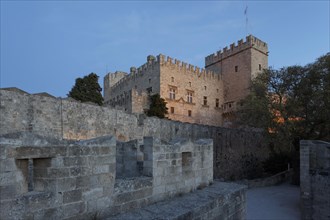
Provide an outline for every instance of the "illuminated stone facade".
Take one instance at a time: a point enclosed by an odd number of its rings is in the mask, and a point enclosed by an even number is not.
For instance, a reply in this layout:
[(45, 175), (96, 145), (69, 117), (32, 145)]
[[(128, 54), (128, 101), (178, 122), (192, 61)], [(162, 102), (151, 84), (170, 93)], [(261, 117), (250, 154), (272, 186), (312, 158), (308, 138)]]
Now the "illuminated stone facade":
[(237, 110), (239, 101), (245, 97), (249, 92), (249, 88), (251, 79), (264, 69), (268, 67), (268, 48), (266, 43), (251, 35), (246, 37), (246, 41), (241, 40), (236, 44), (231, 44), (229, 50), (226, 46), (223, 50), (210, 55), (205, 58), (205, 69), (200, 68), (160, 54), (156, 57), (148, 55), (147, 62), (139, 68), (131, 67), (130, 74), (122, 72), (108, 73), (104, 78), (104, 93), (105, 105), (121, 109), (129, 113), (140, 113), (149, 108), (148, 95), (157, 93), (166, 100), (168, 109), (168, 118), (177, 121), (210, 125), (219, 126), (229, 126), (234, 112)]

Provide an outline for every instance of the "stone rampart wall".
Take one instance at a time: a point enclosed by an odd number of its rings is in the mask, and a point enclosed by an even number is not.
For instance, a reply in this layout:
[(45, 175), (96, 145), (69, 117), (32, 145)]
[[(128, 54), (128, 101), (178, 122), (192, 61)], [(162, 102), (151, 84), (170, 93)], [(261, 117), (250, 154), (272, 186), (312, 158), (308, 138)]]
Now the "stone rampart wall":
[(85, 104), (68, 99), (53, 98), (48, 96), (32, 95), (22, 92), (16, 90), (12, 91), (2, 89), (0, 92), (0, 128), (1, 126), (0, 134), (5, 134), (22, 131), (30, 131), (42, 135), (59, 138), (81, 140), (107, 135), (113, 135), (120, 141), (127, 141), (137, 139), (142, 141), (143, 136), (151, 136), (168, 141), (175, 138), (186, 138), (190, 139), (211, 138), (214, 142), (214, 177), (217, 178), (234, 179), (233, 180), (242, 178), (245, 174), (244, 167), (244, 155), (253, 155), (260, 160), (268, 157), (268, 149), (265, 145), (262, 139), (262, 133), (255, 131), (239, 129), (235, 129), (178, 122), (167, 120), (163, 120), (156, 118), (147, 118), (143, 115), (135, 115), (129, 114), (113, 109), (90, 104)]
[(80, 142), (60, 141), (56, 139), (47, 139), (42, 137), (24, 133), (18, 134), (16, 136), (0, 137), (1, 160), (0, 181), (0, 219), (61, 219), (80, 218), (91, 219), (94, 214), (101, 210), (108, 208), (111, 204), (110, 198), (112, 194), (115, 182), (116, 152), (116, 143), (115, 138), (100, 139)]
[(330, 199), (329, 201), (330, 195), (330, 143), (321, 141), (310, 141), (304, 140), (300, 142), (300, 184), (301, 192), (302, 214), (302, 219), (330, 219)]
[[(167, 143), (150, 137), (144, 139), (142, 150), (144, 157), (140, 173), (123, 169), (119, 166), (120, 176), (117, 176), (117, 160), (125, 155), (125, 162), (118, 160), (119, 164), (137, 164), (138, 160), (137, 152), (133, 153), (138, 141), (132, 141), (125, 143), (116, 142), (115, 137), (103, 137), (81, 141), (65, 141), (51, 138), (47, 138), (28, 132), (0, 135), (1, 162), (0, 179), (0, 219), (92, 219), (96, 217), (101, 219), (118, 214), (182, 194), (194, 191), (198, 188), (204, 188), (213, 182), (213, 169), (212, 165), (213, 151), (213, 145), (212, 140), (204, 139), (193, 142), (185, 140), (176, 141)], [(131, 152), (118, 154), (124, 148), (130, 148)], [(125, 179), (130, 176), (135, 178)]]

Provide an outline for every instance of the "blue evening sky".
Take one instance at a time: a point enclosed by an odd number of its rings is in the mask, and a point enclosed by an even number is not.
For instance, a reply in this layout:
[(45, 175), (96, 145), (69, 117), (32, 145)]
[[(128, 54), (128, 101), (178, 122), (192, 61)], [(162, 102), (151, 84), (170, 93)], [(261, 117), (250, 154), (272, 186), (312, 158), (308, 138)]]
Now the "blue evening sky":
[[(5, 1), (1, 0), (1, 76), (0, 87), (17, 87), (30, 93), (47, 92), (55, 96), (65, 97), (75, 83), (75, 79), (95, 71), (100, 77), (99, 82), (103, 87), (103, 78), (107, 71), (112, 72), (119, 70), (128, 72), (131, 66), (139, 67), (146, 62), (146, 57), (151, 54), (156, 56), (160, 53), (200, 67), (204, 67), (204, 57), (246, 36), (251, 34), (268, 43), (269, 51), (269, 65), (275, 68), (292, 65), (304, 65), (311, 62), (330, 51), (329, 40), (329, 13), (330, 9), (329, 1), (183, 1)], [(248, 26), (244, 13), (247, 5)]]

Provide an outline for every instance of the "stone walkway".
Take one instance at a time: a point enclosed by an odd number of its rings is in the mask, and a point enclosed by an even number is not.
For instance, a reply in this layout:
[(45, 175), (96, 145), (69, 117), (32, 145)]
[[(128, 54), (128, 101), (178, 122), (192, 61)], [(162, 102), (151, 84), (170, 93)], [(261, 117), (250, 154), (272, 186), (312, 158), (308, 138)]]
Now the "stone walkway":
[(106, 220), (148, 220), (153, 219), (157, 220), (166, 219), (180, 219), (184, 220), (195, 219), (241, 219), (243, 206), (242, 202), (243, 198), (243, 193), (246, 188), (246, 186), (231, 183), (219, 182), (215, 181), (212, 185), (201, 190), (197, 190), (193, 192), (167, 200), (135, 210), (115, 216), (106, 218)]
[(289, 183), (285, 183), (277, 186), (264, 187), (249, 189), (247, 192), (247, 220), (255, 220), (259, 219), (266, 220), (295, 220), (301, 219), (300, 208), (300, 187), (291, 185)]

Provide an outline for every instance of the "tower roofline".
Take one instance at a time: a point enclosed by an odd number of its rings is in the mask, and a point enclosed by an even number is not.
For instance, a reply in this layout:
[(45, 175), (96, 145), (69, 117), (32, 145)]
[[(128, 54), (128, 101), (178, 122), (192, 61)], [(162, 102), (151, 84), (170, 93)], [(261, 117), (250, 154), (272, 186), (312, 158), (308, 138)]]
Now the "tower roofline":
[(229, 49), (226, 45), (223, 49), (216, 52), (205, 57), (205, 67), (212, 65), (215, 63), (234, 55), (247, 49), (252, 49), (252, 48), (268, 56), (268, 44), (263, 41), (252, 35), (248, 35), (250, 36), (247, 36), (245, 41), (242, 39), (238, 41), (237, 40), (237, 45), (235, 42), (231, 44), (230, 43)]

